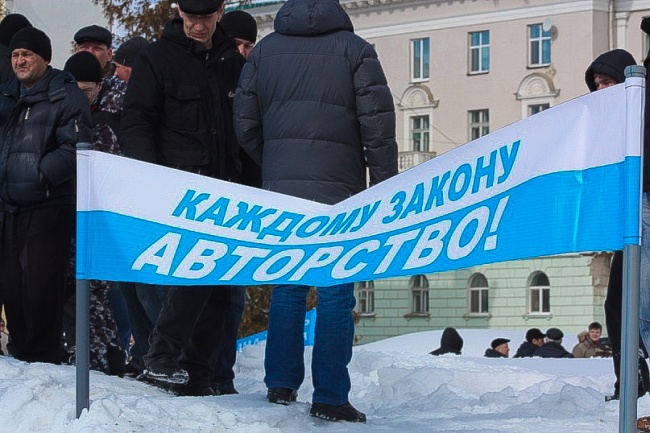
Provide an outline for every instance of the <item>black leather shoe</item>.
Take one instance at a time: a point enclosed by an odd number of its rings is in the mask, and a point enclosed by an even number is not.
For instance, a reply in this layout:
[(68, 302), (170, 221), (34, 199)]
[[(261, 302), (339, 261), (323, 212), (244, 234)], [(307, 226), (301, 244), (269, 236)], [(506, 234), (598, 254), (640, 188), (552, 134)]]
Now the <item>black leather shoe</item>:
[(269, 388), (267, 394), (267, 400), (271, 403), (286, 405), (290, 405), (290, 402), (295, 402), (297, 398), (297, 391), (293, 390), (289, 388), (275, 387), (277, 388)]
[(231, 384), (226, 384), (218, 385), (214, 384), (210, 386), (213, 388), (211, 389), (215, 392), (213, 393), (218, 396), (223, 395), (234, 395), (239, 394), (235, 387)]
[(210, 386), (198, 387), (192, 387), (185, 385), (172, 385), (170, 391), (176, 395), (180, 397), (189, 396), (199, 397), (212, 396), (216, 396), (213, 390)]
[(320, 403), (313, 403), (310, 410), (310, 415), (319, 418), (330, 421), (341, 421), (365, 423), (366, 421), (366, 415), (355, 408), (348, 402), (341, 405), (332, 405)]
[(175, 360), (163, 358), (162, 359), (151, 362), (145, 366), (145, 368), (142, 374), (146, 377), (152, 380), (173, 385), (184, 385), (188, 383), (189, 379), (189, 375), (187, 371), (180, 368)]

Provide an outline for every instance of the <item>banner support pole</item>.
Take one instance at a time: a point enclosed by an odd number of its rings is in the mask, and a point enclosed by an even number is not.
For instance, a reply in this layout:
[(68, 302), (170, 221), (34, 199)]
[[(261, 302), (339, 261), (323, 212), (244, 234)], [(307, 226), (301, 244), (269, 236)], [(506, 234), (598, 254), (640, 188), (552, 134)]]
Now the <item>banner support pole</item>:
[[(84, 409), (88, 410), (90, 402), (89, 395), (89, 376), (90, 364), (89, 341), (90, 337), (89, 318), (89, 297), (90, 287), (88, 280), (76, 279), (76, 312), (75, 325), (76, 333), (75, 354), (76, 376), (76, 418), (80, 417)], [(77, 150), (92, 150), (92, 143), (81, 142), (76, 145)], [(86, 234), (79, 234), (80, 226), (77, 220), (77, 238)], [(76, 171), (79, 173), (79, 166)]]
[[(638, 387), (639, 314), (640, 297), (641, 235), (641, 217), (642, 165), (641, 161), (638, 173), (626, 173), (625, 209), (626, 223), (624, 234), (622, 297), (621, 350), (619, 389), (619, 433), (636, 432)], [(633, 65), (625, 68), (626, 112), (625, 139), (626, 155), (639, 155), (642, 162), (643, 150), (645, 84), (646, 69), (642, 66)]]

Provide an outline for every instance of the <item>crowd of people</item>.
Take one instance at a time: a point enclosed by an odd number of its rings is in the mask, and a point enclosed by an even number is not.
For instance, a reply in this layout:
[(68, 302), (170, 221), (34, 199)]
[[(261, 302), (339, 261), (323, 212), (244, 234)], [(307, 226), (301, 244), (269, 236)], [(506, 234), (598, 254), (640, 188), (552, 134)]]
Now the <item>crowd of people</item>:
[[(88, 23), (73, 34), (74, 50), (62, 70), (51, 67), (52, 49), (50, 38), (19, 13), (6, 16), (0, 23), (0, 306), (4, 305), (10, 338), (2, 331), (2, 350), (25, 362), (74, 362), (76, 144), (87, 142), (96, 150), (333, 205), (366, 188), (367, 170), (371, 186), (397, 174), (397, 150), (393, 99), (374, 47), (354, 34), (352, 22), (337, 0), (287, 0), (276, 15), (273, 32), (258, 43), (256, 20), (242, 9), (225, 13), (225, 0), (177, 0), (178, 16), (169, 21), (156, 42), (137, 37), (125, 41), (113, 52), (113, 36), (108, 29)], [(247, 296), (242, 286), (183, 287), (91, 280), (91, 367), (109, 374), (133, 376), (184, 397), (238, 394), (233, 382), (237, 333)], [(314, 388), (310, 415), (324, 419), (363, 422), (367, 419), (348, 400), (351, 384), (347, 367), (352, 357), (354, 293), (352, 283), (318, 288), (318, 317), (311, 368)], [(286, 406), (295, 402), (305, 375), (302, 332), (308, 286), (276, 285), (272, 290), (264, 368), (268, 402)], [(612, 355), (617, 380), (612, 400), (619, 394), (622, 276), (622, 252), (614, 254), (605, 307), (610, 348), (601, 340), (602, 326), (594, 321), (579, 337), (571, 353), (562, 346), (564, 334), (559, 328), (529, 329), (513, 357), (596, 357)], [(648, 391), (645, 348), (650, 340), (650, 165), (647, 143), (644, 147), (642, 270), (639, 391)], [(595, 91), (625, 81), (624, 67), (636, 64), (632, 55), (618, 48), (598, 56), (584, 73), (588, 90)], [(455, 328), (446, 328), (433, 355), (462, 353), (463, 340)], [(488, 357), (510, 357), (509, 338), (495, 338), (484, 354)], [(650, 28), (647, 18), (641, 28)]]
[[(384, 74), (373, 46), (355, 34), (349, 17), (337, 0), (288, 0), (276, 16), (275, 32), (253, 49), (257, 41), (257, 21), (244, 10), (225, 12), (225, 0), (177, 0), (177, 13), (154, 42), (138, 37), (125, 41), (113, 52), (114, 37), (108, 29), (88, 22), (73, 34), (74, 50), (62, 70), (51, 67), (52, 47), (49, 37), (21, 14), (9, 14), (0, 23), (0, 305), (4, 305), (10, 337), (7, 350), (12, 357), (29, 362), (75, 362), (75, 216), (77, 143), (90, 143), (95, 150), (333, 205), (367, 187), (366, 172), (373, 185), (398, 173), (394, 105)], [(90, 281), (91, 368), (110, 374), (132, 376), (184, 397), (238, 394), (233, 382), (237, 334), (247, 296), (243, 286), (156, 286), (128, 282)], [(350, 379), (347, 367), (352, 355), (354, 294), (353, 283), (319, 288), (319, 319), (316, 326), (312, 370), (314, 388), (310, 416), (333, 421), (365, 422), (367, 417), (349, 402)], [(268, 402), (287, 405), (295, 401), (304, 376), (302, 331), (308, 287), (299, 285), (273, 286), (265, 361)]]

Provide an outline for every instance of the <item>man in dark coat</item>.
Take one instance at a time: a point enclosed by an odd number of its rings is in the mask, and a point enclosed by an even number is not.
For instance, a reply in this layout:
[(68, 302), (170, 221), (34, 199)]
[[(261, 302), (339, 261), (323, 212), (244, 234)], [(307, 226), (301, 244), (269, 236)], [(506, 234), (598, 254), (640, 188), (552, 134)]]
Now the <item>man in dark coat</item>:
[(6, 83), (15, 77), (11, 64), (9, 44), (13, 36), (20, 30), (27, 27), (33, 27), (26, 17), (20, 14), (9, 14), (0, 21), (0, 84)]
[(3, 290), (7, 322), (11, 336), (14, 357), (23, 361), (59, 363), (63, 305), (71, 238), (75, 223), (76, 169), (76, 143), (92, 141), (90, 113), (87, 99), (69, 74), (50, 67), (52, 52), (50, 39), (40, 30), (28, 26), (16, 33), (11, 40), (12, 66), (17, 77), (0, 88), (0, 210), (0, 286)]
[(445, 328), (441, 336), (440, 347), (429, 354), (435, 356), (442, 355), (448, 353), (456, 354), (457, 355), (461, 355), (463, 344), (463, 340), (455, 328), (449, 327)]
[(557, 328), (549, 328), (546, 333), (545, 343), (540, 347), (536, 349), (533, 356), (535, 357), (548, 358), (573, 358), (575, 357), (562, 346), (563, 332)]
[(513, 358), (533, 357), (536, 349), (544, 344), (546, 335), (541, 332), (538, 328), (530, 328), (526, 333), (526, 341), (523, 342), (518, 349)]
[(509, 345), (510, 340), (503, 338), (496, 338), (491, 343), (491, 347), (487, 349), (484, 354), (485, 357), (494, 358), (508, 358), (510, 350)]
[[(264, 189), (327, 204), (337, 203), (366, 188), (366, 167), (372, 185), (397, 174), (397, 145), (395, 139), (395, 116), (391, 93), (373, 47), (355, 34), (349, 17), (337, 0), (289, 0), (277, 12), (273, 32), (259, 42), (250, 54), (242, 75), (235, 100), (235, 127), (242, 147), (262, 166)], [(348, 398), (351, 385), (347, 366), (351, 359), (354, 328), (352, 313), (355, 303), (352, 283), (318, 289), (318, 319), (316, 323), (312, 370), (314, 390), (310, 415), (329, 420), (365, 422), (366, 416), (351, 405)], [(265, 360), (267, 398), (271, 403), (288, 404), (294, 400), (304, 378), (304, 360), (303, 325), (308, 287), (299, 285), (278, 285), (272, 290)]]
[[(238, 181), (241, 174), (240, 148), (236, 140), (232, 124), (232, 101), (244, 60), (237, 50), (235, 42), (216, 24), (226, 8), (223, 0), (179, 0), (178, 4), (180, 17), (172, 20), (165, 27), (161, 39), (145, 47), (140, 53), (133, 67), (125, 99), (122, 148), (125, 155), (145, 161), (229, 181)], [(222, 337), (224, 316), (230, 305), (230, 287), (183, 287), (167, 286), (161, 311), (150, 339), (150, 349), (145, 358), (145, 378), (165, 384), (173, 384), (179, 395), (215, 395), (210, 385)]]

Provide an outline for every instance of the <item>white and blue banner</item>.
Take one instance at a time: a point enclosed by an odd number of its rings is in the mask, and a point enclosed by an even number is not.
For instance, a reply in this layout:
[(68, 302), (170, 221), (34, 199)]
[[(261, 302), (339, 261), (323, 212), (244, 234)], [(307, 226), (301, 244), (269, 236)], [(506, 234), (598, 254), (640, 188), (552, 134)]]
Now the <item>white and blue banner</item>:
[(639, 220), (643, 78), (631, 78), (623, 84), (586, 95), (520, 121), (446, 153), (333, 206), (329, 206), (94, 151), (78, 152), (78, 209), (77, 278), (143, 282), (170, 285), (196, 285), (294, 283), (318, 286), (451, 270), (488, 263), (573, 252), (623, 249), (623, 244), (639, 244)]

